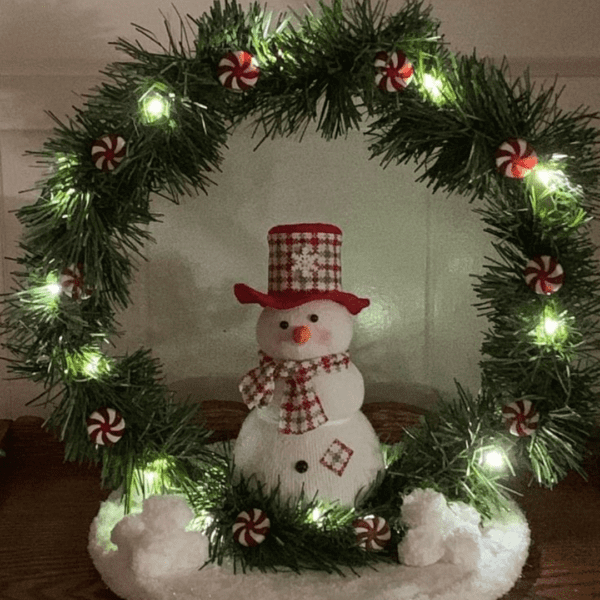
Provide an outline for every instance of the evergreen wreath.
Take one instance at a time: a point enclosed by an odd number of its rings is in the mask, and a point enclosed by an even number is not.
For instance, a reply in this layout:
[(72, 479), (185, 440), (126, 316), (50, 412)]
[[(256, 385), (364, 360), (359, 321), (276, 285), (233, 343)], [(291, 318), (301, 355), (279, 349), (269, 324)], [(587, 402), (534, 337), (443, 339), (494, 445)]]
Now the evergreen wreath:
[[(598, 132), (590, 123), (599, 117), (582, 108), (566, 113), (559, 109), (554, 85), (535, 94), (528, 75), (508, 83), (508, 66), (450, 53), (438, 33), (439, 24), (420, 1), (410, 0), (399, 12), (388, 16), (385, 5), (363, 0), (319, 5), (319, 14), (281, 16), (277, 22), (257, 3), (244, 10), (233, 0), (218, 1), (201, 18), (181, 18), (178, 38), (166, 20), (168, 47), (142, 26), (136, 30), (155, 45), (154, 52), (120, 38), (114, 45), (130, 59), (107, 66), (106, 79), (65, 124), (51, 114), (57, 125), (41, 151), (33, 152), (48, 169), (36, 202), (17, 211), (24, 230), (15, 274), (16, 289), (4, 297), (3, 326), (12, 373), (42, 384), (45, 392), (34, 401), (54, 406), (46, 426), (60, 433), (68, 460), (101, 462), (103, 486), (121, 490), (128, 509), (138, 494), (183, 492), (210, 538), (210, 561), (221, 564), (227, 556), (243, 568), (339, 571), (394, 558), (389, 554), (359, 550), (351, 522), (372, 513), (387, 519), (396, 542), (404, 534), (400, 514), (403, 494), (426, 486), (475, 506), (485, 518), (507, 504), (506, 471), (530, 470), (538, 483), (552, 487), (572, 468), (581, 473), (585, 446), (600, 408), (594, 394), (600, 380), (598, 359), (599, 271), (588, 227), (599, 206)], [(385, 166), (415, 161), (427, 186), (468, 197), (495, 239), (496, 258), (487, 258), (486, 273), (476, 278), (477, 308), (491, 324), (482, 346), (482, 389), (474, 396), (457, 384), (458, 395), (396, 445), (385, 447), (387, 471), (355, 510), (321, 506), (314, 498), (292, 505), (243, 481), (232, 485), (231, 451), (207, 444), (210, 432), (197, 423), (198, 405), (177, 402), (161, 381), (161, 366), (146, 348), (123, 357), (111, 357), (103, 348), (117, 332), (115, 313), (127, 307), (135, 260), (150, 237), (146, 227), (158, 218), (149, 210), (151, 193), (176, 203), (183, 194), (206, 189), (221, 166), (221, 150), (236, 125), (251, 118), (260, 142), (280, 136), (302, 135), (312, 123), (326, 140), (344, 135), (367, 120), (371, 154)], [(256, 548), (238, 545), (230, 532), (239, 513), (256, 506), (270, 516), (271, 534)], [(489, 466), (493, 455), (505, 466), (500, 470)]]

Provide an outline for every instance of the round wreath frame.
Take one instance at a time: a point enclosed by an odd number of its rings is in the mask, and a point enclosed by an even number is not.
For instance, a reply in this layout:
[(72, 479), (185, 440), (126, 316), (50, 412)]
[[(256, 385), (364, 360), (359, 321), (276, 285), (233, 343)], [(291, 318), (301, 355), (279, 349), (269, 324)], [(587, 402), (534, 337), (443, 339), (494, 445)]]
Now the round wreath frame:
[[(160, 47), (157, 54), (121, 39), (114, 45), (134, 60), (110, 65), (104, 73), (108, 78), (66, 124), (51, 115), (59, 126), (37, 155), (48, 168), (36, 202), (17, 213), (24, 228), (16, 290), (4, 298), (3, 324), (13, 372), (44, 385), (39, 401), (54, 405), (46, 425), (59, 431), (69, 460), (102, 462), (104, 486), (122, 489), (129, 509), (135, 492), (182, 491), (200, 515), (210, 516), (211, 561), (232, 556), (244, 566), (337, 569), (391, 558), (351, 548), (350, 519), (372, 512), (387, 517), (397, 539), (402, 536), (401, 495), (417, 487), (433, 487), (451, 499), (469, 501), (486, 517), (505, 504), (504, 472), (491, 470), (482, 459), (487, 450), (496, 449), (513, 475), (515, 466), (531, 470), (538, 482), (552, 487), (571, 467), (578, 470), (599, 408), (593, 392), (600, 379), (596, 350), (599, 276), (586, 224), (596, 213), (599, 198), (598, 132), (588, 124), (598, 116), (581, 109), (566, 114), (558, 109), (554, 86), (534, 97), (528, 74), (509, 85), (505, 61), (499, 68), (472, 56), (455, 56), (446, 49), (435, 22), (420, 1), (409, 1), (397, 14), (387, 15), (384, 5), (357, 0), (348, 8), (338, 0), (320, 6), (321, 15), (283, 17), (271, 28), (271, 15), (255, 3), (245, 12), (235, 1), (216, 2), (209, 13), (191, 21), (198, 34), (191, 43), (183, 18), (178, 41), (166, 20), (168, 48), (141, 26), (136, 30)], [(388, 469), (364, 504), (352, 511), (320, 506), (312, 499), (293, 507), (246, 484), (231, 485), (231, 456), (208, 447), (209, 432), (197, 423), (198, 405), (177, 402), (161, 382), (159, 362), (145, 348), (120, 359), (106, 355), (101, 348), (117, 331), (114, 315), (128, 305), (135, 258), (149, 236), (146, 226), (157, 219), (149, 207), (152, 192), (177, 203), (182, 194), (206, 189), (221, 162), (220, 150), (237, 124), (252, 116), (262, 139), (303, 133), (312, 122), (327, 140), (359, 128), (365, 115), (369, 118), (372, 158), (380, 156), (383, 166), (415, 160), (427, 185), (486, 203), (474, 210), (482, 215), (501, 260), (492, 259), (474, 287), (491, 326), (482, 347), (482, 390), (474, 397), (457, 384), (458, 396), (395, 447), (386, 447)], [(322, 555), (293, 554), (282, 559), (280, 546), (243, 549), (231, 542), (231, 527), (239, 509), (264, 506), (282, 538), (307, 540), (303, 547), (323, 548)], [(523, 138), (532, 144), (552, 183), (507, 178), (495, 169), (495, 150), (509, 138)], [(233, 50), (246, 50), (255, 56), (262, 70), (257, 85), (240, 94), (221, 86), (215, 73), (221, 56)], [(404, 51), (415, 67), (414, 82), (399, 93), (384, 93), (374, 85), (373, 60), (378, 51)], [(536, 254), (557, 257), (567, 274), (562, 290), (549, 296), (536, 294), (523, 283), (524, 264)], [(109, 405), (124, 416), (126, 434), (114, 445), (94, 446), (85, 427), (90, 414)], [(502, 406), (517, 398), (532, 401), (540, 415), (539, 428), (529, 437), (510, 436), (501, 417)], [(110, 174), (96, 168), (89, 155), (94, 141), (108, 134), (122, 135), (128, 145), (125, 160)], [(59, 274), (82, 264), (86, 295), (66, 297)], [(538, 332), (548, 314), (556, 318), (558, 332)], [(158, 98), (164, 107), (156, 114), (148, 111), (147, 99)]]

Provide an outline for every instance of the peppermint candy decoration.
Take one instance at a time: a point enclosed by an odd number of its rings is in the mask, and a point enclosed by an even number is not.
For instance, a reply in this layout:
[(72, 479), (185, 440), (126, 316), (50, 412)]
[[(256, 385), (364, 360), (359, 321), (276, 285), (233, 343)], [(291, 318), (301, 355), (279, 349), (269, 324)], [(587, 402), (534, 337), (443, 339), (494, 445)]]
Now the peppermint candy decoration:
[(125, 427), (125, 421), (119, 412), (112, 408), (102, 408), (91, 414), (87, 420), (87, 427), (88, 433), (93, 443), (100, 445), (110, 446), (119, 441), (124, 433)]
[(499, 172), (510, 178), (522, 179), (531, 172), (538, 162), (537, 155), (532, 146), (526, 141), (522, 139), (510, 138), (502, 144), (496, 152), (496, 165)]
[(255, 508), (248, 511), (243, 511), (238, 515), (232, 528), (234, 540), (243, 546), (248, 547), (256, 547), (264, 541), (270, 530), (270, 521), (265, 512), (260, 509)]
[(236, 91), (244, 91), (256, 85), (260, 72), (258, 65), (252, 54), (245, 51), (228, 52), (220, 61), (217, 70), (218, 78), (222, 85), (229, 89)]
[(378, 88), (383, 91), (392, 92), (396, 92), (407, 87), (414, 74), (414, 69), (403, 52), (396, 51), (389, 54), (385, 51), (381, 51), (376, 54), (376, 59), (374, 63), (376, 70), (375, 82)]
[(379, 517), (374, 516), (356, 519), (352, 524), (356, 533), (358, 546), (367, 551), (382, 551), (391, 539), (391, 531), (386, 520)]
[(93, 288), (86, 287), (84, 280), (83, 269), (82, 263), (78, 263), (77, 265), (73, 265), (69, 268), (65, 268), (61, 275), (60, 281), (60, 285), (64, 293), (75, 300), (84, 300), (90, 297), (93, 292)]
[(556, 292), (562, 287), (564, 280), (564, 272), (562, 266), (557, 262), (555, 258), (548, 256), (537, 256), (528, 262), (524, 271), (525, 280), (528, 286), (538, 294), (550, 295)]
[(509, 427), (510, 433), (516, 436), (522, 437), (531, 435), (537, 428), (539, 419), (539, 415), (534, 409), (532, 402), (525, 400), (518, 400), (503, 407), (502, 411), (504, 419)]
[(126, 153), (126, 142), (123, 137), (113, 134), (108, 134), (97, 140), (93, 144), (91, 152), (92, 159), (96, 167), (104, 172), (111, 172), (120, 164), (125, 157)]

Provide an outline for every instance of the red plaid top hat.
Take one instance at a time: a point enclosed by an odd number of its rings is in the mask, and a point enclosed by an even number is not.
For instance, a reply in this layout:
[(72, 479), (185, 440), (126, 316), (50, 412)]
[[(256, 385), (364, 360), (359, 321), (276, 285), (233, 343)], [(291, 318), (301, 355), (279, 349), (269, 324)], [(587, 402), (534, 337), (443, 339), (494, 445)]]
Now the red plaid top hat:
[(277, 309), (289, 309), (314, 300), (332, 300), (345, 306), (351, 314), (355, 315), (370, 304), (369, 299), (361, 298), (341, 290), (341, 255), (342, 231), (334, 225), (318, 223), (281, 225), (272, 228), (268, 233), (269, 259), (268, 293), (264, 294), (244, 284), (235, 284), (234, 294), (240, 303), (257, 303), (264, 307), (271, 307)]

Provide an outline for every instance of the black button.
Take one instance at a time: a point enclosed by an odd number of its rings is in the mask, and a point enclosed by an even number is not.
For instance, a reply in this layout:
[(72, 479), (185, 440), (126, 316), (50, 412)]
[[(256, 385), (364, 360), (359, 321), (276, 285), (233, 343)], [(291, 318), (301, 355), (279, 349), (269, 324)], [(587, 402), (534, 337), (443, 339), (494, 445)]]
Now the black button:
[(305, 460), (301, 460), (296, 462), (295, 466), (295, 470), (299, 473), (305, 473), (308, 469), (308, 464)]

